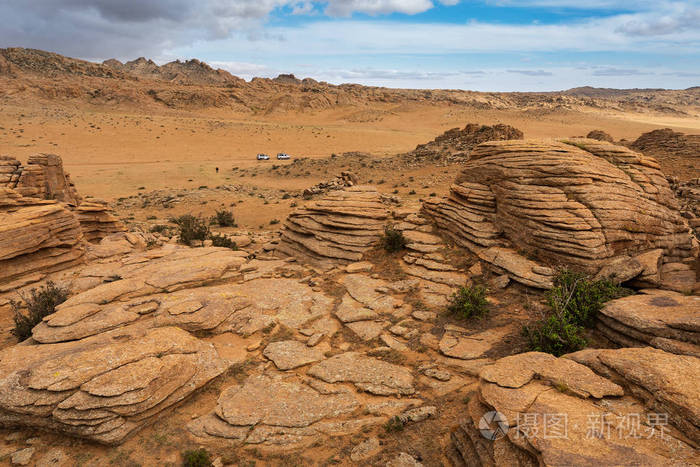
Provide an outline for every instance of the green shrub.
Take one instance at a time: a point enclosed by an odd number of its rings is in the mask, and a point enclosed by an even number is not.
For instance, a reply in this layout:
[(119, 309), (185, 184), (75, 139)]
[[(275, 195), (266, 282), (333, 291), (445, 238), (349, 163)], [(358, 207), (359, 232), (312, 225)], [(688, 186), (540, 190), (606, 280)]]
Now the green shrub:
[(210, 233), (209, 227), (206, 224), (202, 218), (189, 215), (184, 215), (171, 220), (179, 227), (179, 242), (191, 246), (192, 242), (196, 240), (203, 241), (209, 237)]
[(388, 252), (393, 253), (405, 249), (407, 241), (402, 232), (396, 230), (392, 227), (386, 226), (384, 234), (382, 237), (380, 242), (382, 247)]
[(21, 304), (13, 300), (10, 302), (13, 313), (14, 327), (10, 332), (22, 341), (32, 336), (31, 332), (34, 327), (41, 322), (43, 318), (55, 312), (55, 307), (67, 300), (69, 294), (69, 290), (55, 285), (53, 281), (47, 281), (46, 285), (38, 289), (31, 289), (29, 296), (20, 295), (28, 310), (28, 314), (24, 315), (21, 311)]
[(217, 210), (216, 212), (215, 219), (214, 219), (217, 224), (222, 227), (235, 227), (236, 225), (233, 214), (230, 210)]
[(486, 299), (486, 288), (480, 285), (474, 285), (470, 287), (462, 287), (456, 292), (453, 295), (448, 306), (448, 311), (463, 318), (482, 317), (488, 313), (488, 303)]
[(569, 270), (561, 270), (554, 279), (554, 286), (545, 295), (550, 311), (547, 316), (530, 326), (523, 327), (523, 335), (528, 339), (531, 350), (545, 352), (558, 356), (579, 350), (585, 347), (587, 343), (583, 335), (584, 329), (593, 325), (597, 315), (607, 301), (627, 295), (631, 292), (619, 286), (608, 279), (594, 281), (586, 274)]
[(236, 243), (226, 236), (217, 234), (210, 234), (210, 238), (212, 241), (212, 245), (216, 247), (220, 247), (229, 248), (233, 250), (238, 250)]
[(183, 454), (184, 459), (183, 463), (184, 467), (209, 467), (213, 465), (211, 460), (210, 455), (203, 447), (199, 449), (185, 451), (184, 456)]
[(151, 226), (150, 231), (152, 233), (161, 233), (161, 234), (170, 230), (170, 227), (166, 225), (160, 224), (155, 225)]

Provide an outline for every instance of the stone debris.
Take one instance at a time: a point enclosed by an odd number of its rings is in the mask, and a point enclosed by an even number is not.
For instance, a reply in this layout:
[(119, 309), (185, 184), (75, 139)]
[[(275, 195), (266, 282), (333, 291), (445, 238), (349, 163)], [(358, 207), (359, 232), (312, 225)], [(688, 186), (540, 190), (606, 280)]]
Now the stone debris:
[(350, 460), (353, 462), (358, 462), (363, 461), (372, 457), (379, 453), (381, 450), (380, 441), (376, 438), (372, 437), (367, 439), (355, 446), (352, 450), (350, 454)]
[(326, 193), (331, 191), (342, 190), (349, 187), (352, 187), (358, 184), (358, 179), (352, 172), (342, 171), (339, 175), (332, 179), (327, 181), (321, 182), (311, 187), (304, 190), (303, 195), (307, 199), (315, 195)]
[(280, 242), (276, 249), (277, 254), (293, 256), (318, 267), (329, 269), (339, 264), (345, 265), (362, 260), (362, 255), (378, 242), (383, 232), (385, 221), (390, 213), (383, 203), (380, 195), (373, 187), (363, 186), (356, 186), (345, 190), (333, 192), (321, 199), (309, 202), (303, 207), (296, 210), (289, 216), (281, 235)]
[[(623, 255), (633, 256), (655, 249), (663, 249), (663, 263), (683, 263), (691, 260), (694, 248), (686, 221), (678, 214), (678, 204), (658, 164), (653, 158), (636, 153), (624, 147), (589, 139), (577, 139), (560, 143), (537, 140), (490, 142), (475, 147), (462, 173), (451, 187), (450, 196), (440, 201), (427, 200), (423, 209), (451, 239), (511, 276), (513, 280), (535, 287), (549, 288), (553, 271), (540, 263), (568, 265), (594, 274), (616, 257)], [(525, 259), (518, 251), (523, 251), (538, 260)]]

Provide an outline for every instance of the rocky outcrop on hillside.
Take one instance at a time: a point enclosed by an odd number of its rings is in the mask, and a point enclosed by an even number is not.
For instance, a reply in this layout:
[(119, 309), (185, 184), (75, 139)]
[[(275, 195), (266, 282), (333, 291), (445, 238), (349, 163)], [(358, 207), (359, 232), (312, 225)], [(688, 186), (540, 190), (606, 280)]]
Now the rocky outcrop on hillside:
[(611, 135), (602, 130), (592, 130), (587, 134), (586, 138), (601, 141), (613, 143), (615, 141), (614, 140)]
[(135, 60), (122, 63), (114, 59), (103, 61), (104, 66), (142, 78), (167, 81), (179, 84), (190, 85), (194, 84), (201, 85), (239, 85), (246, 82), (221, 69), (215, 69), (207, 64), (196, 59), (184, 61), (177, 60), (160, 66), (151, 60), (141, 57)]
[(588, 139), (578, 139), (566, 142), (536, 141), (488, 142), (476, 147), (446, 199), (424, 202), (424, 212), (435, 220), (439, 228), (461, 245), (475, 252), (480, 258), (506, 272), (515, 280), (531, 286), (546, 288), (551, 287), (552, 266), (570, 266), (596, 274), (607, 265), (616, 264), (610, 271), (621, 283), (642, 274), (648, 279), (654, 277), (653, 264), (646, 271), (637, 255), (658, 249), (662, 250), (662, 274), (668, 271), (668, 277), (659, 279), (673, 289), (688, 290), (687, 283), (695, 283), (695, 277), (689, 266), (697, 249), (686, 222), (678, 212), (678, 203), (654, 159), (615, 145)]
[(327, 181), (321, 182), (311, 187), (304, 190), (303, 195), (306, 198), (331, 191), (341, 190), (345, 188), (354, 186), (358, 184), (358, 179), (352, 172), (342, 171), (339, 175), (332, 179)]
[(419, 145), (409, 155), (421, 159), (440, 159), (452, 162), (463, 161), (468, 159), (470, 151), (479, 144), (488, 141), (517, 140), (523, 139), (523, 132), (509, 125), (499, 124), (491, 126), (470, 123), (462, 129), (454, 128), (447, 131), (430, 142)]
[[(514, 465), (525, 466), (548, 465), (688, 465), (700, 462), (697, 451), (700, 402), (693, 381), (700, 377), (700, 359), (667, 353), (660, 350), (646, 349), (586, 350), (560, 358), (541, 353), (533, 352), (506, 357), (481, 369), (478, 387), (469, 397), (468, 416), (452, 434), (453, 443), (452, 460), (455, 465)], [(667, 378), (670, 374), (687, 375), (682, 378)]]
[(657, 159), (661, 164), (667, 174), (676, 176), (683, 180), (700, 177), (700, 135), (685, 134), (666, 128), (645, 133), (631, 143), (627, 143), (630, 148)]
[(380, 195), (375, 188), (367, 186), (355, 186), (345, 190), (332, 192), (325, 197), (308, 203), (291, 213), (286, 222), (276, 253), (293, 256), (321, 267), (327, 268), (360, 260), (363, 254), (376, 244), (382, 234), (389, 212)]
[(12, 189), (0, 187), (0, 283), (4, 291), (25, 283), (39, 280), (48, 273), (81, 263), (84, 255), (83, 234), (77, 216), (64, 205), (56, 201), (24, 197)]

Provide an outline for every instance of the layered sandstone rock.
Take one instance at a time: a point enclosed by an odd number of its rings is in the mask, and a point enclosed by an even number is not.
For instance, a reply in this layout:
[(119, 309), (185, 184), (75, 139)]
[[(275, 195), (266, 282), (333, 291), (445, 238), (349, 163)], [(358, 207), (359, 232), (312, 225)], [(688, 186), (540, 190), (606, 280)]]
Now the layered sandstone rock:
[(184, 331), (172, 326), (143, 332), (125, 330), (118, 336), (101, 335), (88, 340), (46, 345), (20, 345), (4, 350), (0, 358), (0, 426), (27, 426), (49, 430), (109, 444), (119, 444), (130, 434), (223, 372), (227, 368), (212, 345), (202, 342)]
[(385, 222), (389, 214), (380, 195), (373, 187), (357, 186), (341, 191), (336, 191), (317, 201), (308, 202), (305, 206), (293, 212), (288, 218), (276, 251), (285, 255), (293, 256), (320, 267), (331, 267), (337, 264), (346, 264), (360, 260), (365, 252), (378, 241), (383, 232)]
[(613, 143), (614, 141), (611, 135), (602, 130), (593, 130), (588, 133), (586, 137), (589, 139), (591, 139)]
[(644, 294), (635, 295), (608, 302), (598, 316), (597, 329), (613, 342), (626, 347), (639, 347), (652, 346), (669, 352), (700, 357), (700, 297), (683, 295), (678, 293), (655, 291)]
[(500, 124), (490, 126), (471, 123), (462, 128), (453, 128), (440, 135), (432, 141), (425, 144), (418, 145), (414, 151), (409, 154), (417, 159), (444, 159), (450, 161), (459, 161), (467, 159), (471, 150), (479, 144), (487, 141), (518, 140), (523, 139), (523, 133), (519, 130), (508, 125)]
[(611, 261), (623, 256), (633, 257), (655, 249), (663, 250), (663, 263), (686, 263), (692, 260), (693, 245), (687, 222), (678, 214), (678, 204), (656, 161), (620, 146), (588, 139), (580, 139), (568, 142), (538, 141), (509, 141), (484, 143), (473, 150), (469, 161), (451, 189), (449, 197), (440, 201), (426, 201), (424, 211), (455, 241), (506, 272), (515, 280), (536, 287), (550, 287), (552, 270), (544, 265), (558, 266), (565, 265), (595, 273)]
[(47, 273), (63, 269), (82, 262), (84, 253), (83, 237), (79, 222), (74, 213), (55, 201), (49, 201), (23, 197), (12, 189), (0, 188), (0, 284), (7, 288), (17, 281), (27, 280), (36, 281)]
[(14, 189), (23, 196), (45, 199), (52, 199), (74, 205), (80, 204), (81, 199), (72, 183), (68, 174), (64, 171), (61, 158), (53, 154), (38, 154), (29, 157), (27, 165), (23, 166), (15, 159), (8, 156), (0, 157), (0, 185)]
[(90, 199), (92, 200), (82, 202), (75, 210), (84, 235), (87, 241), (92, 242), (97, 242), (114, 233), (126, 231), (125, 227), (113, 213), (105, 201)]
[[(452, 434), (454, 446), (451, 457), (455, 465), (511, 465), (526, 466), (549, 465), (690, 465), (700, 461), (696, 449), (697, 414), (700, 404), (692, 380), (697, 380), (700, 362), (697, 358), (670, 354), (652, 349), (585, 350), (564, 358), (533, 352), (506, 357), (481, 369), (478, 387), (469, 399), (467, 417)], [(688, 378), (667, 378), (667, 374), (685, 374)]]

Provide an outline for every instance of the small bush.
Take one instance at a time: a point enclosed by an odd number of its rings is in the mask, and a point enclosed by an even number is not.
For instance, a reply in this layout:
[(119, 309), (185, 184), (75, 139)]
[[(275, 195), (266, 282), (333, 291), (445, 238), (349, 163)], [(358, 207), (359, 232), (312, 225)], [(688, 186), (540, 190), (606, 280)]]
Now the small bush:
[(386, 422), (384, 427), (386, 432), (399, 432), (404, 430), (405, 424), (402, 419), (397, 416), (394, 416)]
[(381, 239), (381, 246), (388, 252), (392, 253), (397, 252), (403, 250), (406, 246), (407, 241), (402, 232), (396, 230), (391, 227), (387, 226), (385, 229), (384, 235)]
[(184, 215), (171, 220), (179, 227), (179, 242), (191, 246), (192, 242), (196, 240), (203, 241), (209, 237), (210, 233), (209, 227), (206, 224), (203, 219), (190, 215)]
[(448, 311), (463, 318), (482, 317), (488, 313), (488, 303), (486, 299), (486, 288), (480, 285), (476, 285), (469, 287), (462, 287), (452, 296), (448, 307)]
[(170, 230), (170, 227), (166, 225), (160, 224), (155, 225), (151, 226), (150, 231), (152, 233), (162, 233), (166, 232)]
[(550, 309), (550, 314), (534, 324), (523, 329), (523, 335), (528, 339), (531, 350), (545, 352), (558, 356), (579, 350), (585, 347), (587, 343), (583, 335), (584, 329), (593, 325), (597, 315), (607, 301), (627, 295), (631, 292), (619, 286), (608, 279), (594, 281), (586, 274), (568, 270), (562, 270), (557, 275), (554, 281), (554, 287), (547, 292), (545, 296)]
[(210, 455), (204, 448), (193, 450), (186, 450), (183, 456), (185, 458), (183, 463), (184, 467), (209, 467), (213, 465), (211, 460)]
[(276, 219), (272, 219), (270, 222), (270, 225), (275, 225), (280, 223), (280, 220)]
[(236, 243), (226, 236), (217, 234), (211, 234), (210, 238), (212, 241), (212, 245), (216, 247), (220, 247), (229, 248), (233, 250), (238, 250)]
[(21, 341), (31, 337), (31, 332), (34, 327), (41, 322), (43, 318), (55, 312), (55, 307), (64, 302), (68, 297), (69, 293), (68, 289), (57, 286), (51, 281), (47, 281), (46, 285), (38, 289), (31, 289), (29, 296), (20, 295), (28, 310), (28, 314), (24, 315), (21, 311), (21, 304), (13, 300), (10, 302), (13, 313), (14, 327), (11, 332)]
[(236, 225), (232, 211), (226, 210), (216, 210), (215, 221), (219, 226), (224, 227), (235, 227)]

